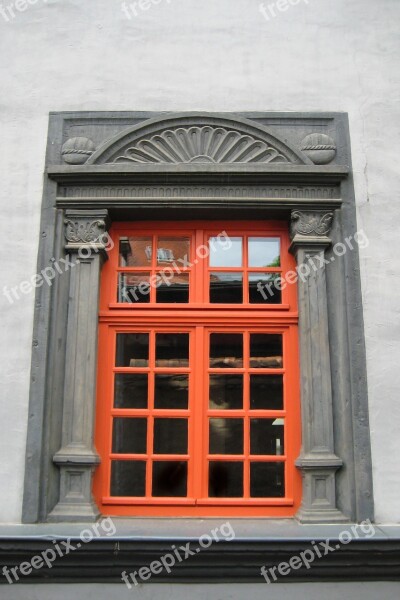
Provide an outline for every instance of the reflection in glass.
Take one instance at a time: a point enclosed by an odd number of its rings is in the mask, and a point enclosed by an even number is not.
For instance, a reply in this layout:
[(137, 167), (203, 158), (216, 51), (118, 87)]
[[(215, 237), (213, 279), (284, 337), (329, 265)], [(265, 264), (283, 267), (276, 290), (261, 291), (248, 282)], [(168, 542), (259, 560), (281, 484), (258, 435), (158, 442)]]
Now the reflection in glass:
[(281, 291), (277, 286), (281, 287), (281, 275), (277, 273), (249, 273), (249, 302), (253, 304), (278, 304), (282, 301), (281, 297), (282, 297)]
[(269, 334), (264, 333), (260, 334), (250, 334), (250, 368), (281, 368), (283, 364), (282, 349), (282, 334)]
[(254, 455), (284, 455), (284, 420), (279, 418), (273, 418), (271, 419), (250, 419), (250, 453)]
[(138, 303), (150, 303), (150, 274), (147, 272), (132, 272), (130, 273), (119, 273), (117, 290), (118, 296), (118, 302), (135, 304)]
[(148, 333), (117, 333), (116, 354), (116, 367), (144, 367), (148, 366), (149, 348), (149, 337)]
[(211, 410), (232, 409), (243, 409), (243, 375), (226, 374), (228, 375), (210, 375), (209, 392), (209, 407)]
[(187, 463), (183, 461), (153, 461), (153, 468), (152, 495), (155, 497), (185, 497), (187, 494)]
[(239, 418), (209, 418), (209, 454), (243, 454), (243, 419)]
[(120, 237), (119, 256), (119, 266), (128, 267), (135, 267), (150, 266), (151, 264), (152, 248), (152, 236), (143, 237), (131, 236), (129, 237)]
[(266, 463), (260, 462), (250, 463), (250, 496), (256, 498), (263, 497), (268, 498), (285, 497), (284, 464), (283, 462), (276, 463), (270, 462)]
[(161, 272), (160, 279), (157, 283), (156, 294), (156, 303), (189, 303), (189, 274), (175, 274), (171, 275), (166, 273), (163, 278)]
[(242, 266), (242, 237), (234, 237), (230, 238), (230, 244), (226, 243), (226, 238), (222, 244), (218, 237), (211, 237), (209, 241), (210, 254), (209, 257), (209, 265), (212, 267), (238, 267)]
[(111, 487), (110, 496), (120, 496), (141, 497), (145, 496), (145, 483), (146, 463), (143, 461), (131, 461), (113, 460), (111, 463)]
[(147, 423), (147, 418), (114, 417), (113, 422), (112, 453), (121, 454), (146, 454), (146, 449)]
[(210, 368), (238, 368), (243, 367), (243, 335), (240, 333), (212, 333), (210, 336)]
[(209, 464), (209, 497), (243, 497), (243, 463), (236, 461), (229, 462), (217, 461), (211, 461)]
[(164, 409), (188, 409), (188, 375), (180, 374), (155, 374), (155, 391), (154, 404), (155, 408)]
[(189, 333), (156, 333), (156, 366), (161, 367), (185, 367), (189, 365)]
[(250, 409), (255, 410), (283, 410), (283, 375), (250, 375)]
[(132, 409), (147, 408), (148, 390), (148, 378), (147, 374), (115, 373), (114, 396), (114, 407), (119, 408)]
[(186, 266), (190, 258), (190, 239), (186, 237), (159, 237), (157, 244), (157, 265), (166, 265), (175, 261)]
[(280, 267), (280, 239), (271, 237), (250, 237), (248, 241), (248, 267)]
[(188, 420), (179, 418), (154, 418), (154, 454), (187, 454), (188, 448)]
[(243, 302), (243, 273), (239, 272), (210, 272), (210, 303), (239, 304)]

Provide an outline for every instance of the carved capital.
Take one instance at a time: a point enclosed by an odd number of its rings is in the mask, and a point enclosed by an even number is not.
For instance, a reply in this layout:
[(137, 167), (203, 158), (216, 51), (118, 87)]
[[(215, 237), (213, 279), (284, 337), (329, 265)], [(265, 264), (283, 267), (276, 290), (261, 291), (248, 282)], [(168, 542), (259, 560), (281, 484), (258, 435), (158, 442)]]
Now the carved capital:
[(333, 221), (334, 213), (330, 211), (307, 211), (293, 210), (291, 213), (290, 234), (292, 239), (296, 236), (301, 236), (309, 238), (326, 238), (330, 232)]
[(82, 247), (89, 246), (95, 246), (100, 250), (105, 249), (108, 241), (106, 234), (110, 224), (110, 221), (107, 210), (94, 211), (76, 210), (67, 210), (64, 218), (65, 230), (66, 248), (69, 250), (76, 250)]

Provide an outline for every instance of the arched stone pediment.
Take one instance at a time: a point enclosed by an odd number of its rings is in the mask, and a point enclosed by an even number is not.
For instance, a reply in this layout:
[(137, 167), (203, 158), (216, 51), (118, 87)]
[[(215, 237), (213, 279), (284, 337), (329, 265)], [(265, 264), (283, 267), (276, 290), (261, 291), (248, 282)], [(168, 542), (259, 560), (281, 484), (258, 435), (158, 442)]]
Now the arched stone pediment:
[(147, 120), (125, 130), (115, 136), (97, 149), (89, 159), (86, 164), (124, 163), (133, 165), (198, 163), (205, 164), (241, 164), (256, 163), (260, 164), (281, 163), (303, 165), (312, 164), (309, 158), (299, 150), (280, 139), (263, 126), (247, 119), (211, 114), (188, 114), (187, 113)]

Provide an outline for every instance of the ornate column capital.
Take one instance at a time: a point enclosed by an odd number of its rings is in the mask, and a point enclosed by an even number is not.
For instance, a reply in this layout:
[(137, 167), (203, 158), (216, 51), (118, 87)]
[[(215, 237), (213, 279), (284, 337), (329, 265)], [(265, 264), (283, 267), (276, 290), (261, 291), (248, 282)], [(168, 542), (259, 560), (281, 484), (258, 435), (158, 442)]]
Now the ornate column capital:
[(72, 253), (77, 252), (82, 248), (92, 248), (103, 252), (106, 248), (108, 240), (107, 232), (111, 222), (107, 210), (66, 210), (64, 222), (65, 230), (66, 250)]
[(297, 246), (307, 246), (326, 247), (331, 244), (331, 240), (329, 234), (333, 223), (334, 215), (333, 211), (309, 210), (293, 210), (291, 213), (290, 228), (290, 236), (292, 241), (290, 250), (295, 251)]

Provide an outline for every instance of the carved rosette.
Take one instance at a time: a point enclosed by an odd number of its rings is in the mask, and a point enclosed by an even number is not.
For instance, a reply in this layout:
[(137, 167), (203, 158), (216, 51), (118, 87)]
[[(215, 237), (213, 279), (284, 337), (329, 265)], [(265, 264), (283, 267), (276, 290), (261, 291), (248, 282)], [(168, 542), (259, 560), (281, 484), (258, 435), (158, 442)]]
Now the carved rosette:
[(311, 238), (320, 238), (328, 236), (332, 226), (334, 216), (333, 212), (317, 211), (302, 211), (294, 210), (291, 214), (290, 232), (292, 240), (296, 236), (301, 236)]

